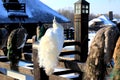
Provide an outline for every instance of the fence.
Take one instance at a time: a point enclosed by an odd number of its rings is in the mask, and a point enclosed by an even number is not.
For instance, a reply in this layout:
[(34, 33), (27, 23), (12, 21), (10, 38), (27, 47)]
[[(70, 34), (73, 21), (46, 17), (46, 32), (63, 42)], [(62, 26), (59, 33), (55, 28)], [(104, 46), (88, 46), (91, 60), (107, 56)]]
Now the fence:
[[(81, 71), (80, 70), (80, 66), (81, 64), (77, 62), (74, 58), (66, 58), (63, 56), (69, 55), (76, 54), (74, 55), (80, 54), (80, 52), (73, 50), (63, 50), (60, 55), (59, 59), (59, 63), (58, 67), (63, 68), (65, 69), (61, 71), (54, 72), (54, 74), (50, 76), (47, 76), (42, 68), (39, 68), (37, 60), (37, 48), (32, 45), (31, 43), (27, 43), (24, 50), (23, 49), (24, 53), (22, 53), (22, 61), (27, 63), (32, 65), (22, 66), (16, 66), (16, 68), (12, 69), (14, 68), (11, 68), (10, 64), (5, 56), (3, 55), (0, 56), (0, 68), (3, 68), (7, 70), (16, 72), (24, 75), (28, 75), (33, 77), (34, 79), (35, 80), (71, 80), (69, 79), (76, 80), (81, 80), (81, 74), (80, 76)], [(14, 74), (14, 78), (9, 76), (8, 75), (4, 73), (0, 73), (0, 79), (5, 80), (17, 80), (17, 78), (15, 78), (16, 74), (15, 76)], [(65, 41), (64, 46), (65, 48), (65, 46), (78, 45), (78, 42), (71, 40), (73, 41)], [(70, 74), (68, 75), (72, 74), (75, 76), (73, 77), (62, 77), (67, 74), (68, 74)]]
[(68, 40), (74, 40), (74, 30), (72, 29), (65, 29), (64, 31), (65, 39)]

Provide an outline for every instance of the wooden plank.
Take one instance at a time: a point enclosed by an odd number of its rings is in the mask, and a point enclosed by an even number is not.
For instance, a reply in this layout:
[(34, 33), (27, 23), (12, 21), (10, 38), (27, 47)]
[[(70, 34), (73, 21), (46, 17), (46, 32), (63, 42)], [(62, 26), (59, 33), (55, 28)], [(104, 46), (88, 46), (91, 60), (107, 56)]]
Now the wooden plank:
[(63, 47), (66, 46), (76, 45), (80, 46), (81, 45), (80, 42), (73, 40), (65, 40), (64, 43)]
[(1, 55), (0, 56), (0, 61), (3, 62), (7, 62), (8, 61), (7, 56)]
[[(14, 71), (18, 71), (20, 73), (26, 74), (32, 76), (33, 76), (33, 69), (23, 68), (25, 67), (18, 66), (16, 70)], [(3, 68), (7, 68), (5, 69), (11, 70), (11, 67), (9, 63), (4, 62), (0, 62), (0, 67)]]
[(75, 56), (76, 60), (78, 60), (82, 62), (85, 62), (87, 58), (88, 54), (88, 14), (76, 14), (74, 17), (74, 22), (75, 34), (74, 32), (75, 37), (75, 41), (77, 41), (81, 43), (81, 46), (75, 46), (75, 48), (76, 50), (81, 52), (83, 54), (77, 55)]
[(62, 71), (54, 72), (54, 75), (62, 75), (71, 73), (75, 73), (77, 71), (71, 70), (66, 70)]
[(4, 74), (0, 74), (0, 79), (3, 80), (17, 80), (17, 79), (10, 77)]
[(37, 59), (38, 55), (38, 50), (37, 49), (33, 49), (33, 57), (34, 71), (34, 79), (37, 80), (48, 80), (49, 77), (46, 75), (44, 70), (42, 69), (44, 68), (39, 68), (38, 57)]
[(49, 76), (49, 80), (68, 80), (70, 79), (66, 78), (54, 75), (50, 75), (52, 76)]
[(9, 77), (15, 78), (19, 80), (26, 80), (26, 75), (18, 73), (19, 72), (11, 71), (12, 70), (7, 70), (7, 76), (11, 76)]
[(18, 67), (18, 71), (21, 73), (26, 74), (32, 76), (33, 76), (34, 71), (32, 70), (34, 69), (29, 69), (22, 67)]
[[(34, 79), (37, 80), (49, 80), (47, 79), (54, 80), (67, 80), (69, 79), (59, 77), (54, 75), (48, 76), (50, 77), (47, 76), (42, 68), (40, 70), (37, 57), (38, 52), (37, 47), (38, 49), (38, 45), (36, 44), (34, 45), (33, 43), (33, 59), (34, 63), (33, 61), (34, 65)], [(66, 68), (73, 69), (73, 72), (75, 70), (77, 72), (81, 72), (81, 69), (79, 69), (83, 67), (82, 64), (83, 66), (82, 62), (81, 64), (76, 63), (78, 62), (69, 61), (61, 59), (59, 63), (61, 67), (61, 63), (63, 68), (63, 66)], [(68, 51), (68, 54), (72, 53)], [(77, 52), (71, 51), (75, 53)], [(61, 72), (59, 73), (63, 73), (65, 72)], [(63, 53), (65, 52), (64, 50)], [(56, 74), (58, 74), (57, 72)], [(70, 45), (71, 45), (71, 44), (70, 43)], [(66, 53), (67, 53), (67, 52), (66, 51)], [(68, 72), (69, 72), (69, 71), (68, 70)]]
[(40, 72), (39, 65), (36, 57), (34, 56), (37, 56), (37, 49), (33, 49), (33, 58), (34, 70), (34, 79), (37, 80), (41, 80), (40, 77), (41, 79)]
[(58, 66), (61, 67), (66, 68), (79, 72), (84, 72), (85, 70), (85, 63), (81, 63), (74, 60), (66, 60), (68, 59), (59, 58), (59, 61)]
[[(67, 46), (76, 45), (80, 47), (80, 42), (73, 40), (64, 40), (64, 44), (63, 47)], [(37, 50), (38, 46), (38, 43), (34, 43), (33, 45), (35, 49), (36, 48)], [(28, 41), (30, 45), (30, 41), (32, 42), (32, 40), (30, 40)]]
[(25, 60), (31, 62), (33, 61), (32, 53), (22, 53), (22, 60)]
[(69, 50), (65, 51), (67, 50), (64, 51), (63, 49), (60, 55), (61, 56), (74, 54), (80, 54), (80, 52), (79, 51), (71, 50)]

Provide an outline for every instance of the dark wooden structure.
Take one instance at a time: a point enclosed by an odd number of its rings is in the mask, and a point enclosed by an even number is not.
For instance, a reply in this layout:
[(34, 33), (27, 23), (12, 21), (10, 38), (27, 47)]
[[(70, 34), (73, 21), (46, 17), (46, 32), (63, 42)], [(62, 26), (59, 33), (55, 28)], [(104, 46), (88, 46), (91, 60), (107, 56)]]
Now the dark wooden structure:
[[(64, 50), (62, 51), (59, 58), (59, 63), (58, 67), (65, 68), (67, 69), (64, 70), (55, 72), (53, 75), (49, 76), (47, 76), (42, 68), (39, 68), (38, 62), (37, 59), (38, 51), (37, 53), (37, 48), (32, 45), (31, 43), (27, 43), (29, 44), (24, 47), (27, 49), (28, 49), (29, 46), (29, 50), (32, 48), (32, 52), (30, 51), (27, 50), (30, 53), (25, 54), (26, 51), (23, 54), (22, 52), (23, 57), (22, 55), (22, 61), (33, 64), (34, 65), (29, 65), (28, 68), (27, 68), (23, 66), (17, 66), (17, 69), (15, 70), (11, 69), (11, 67), (9, 63), (8, 62), (7, 58), (3, 55), (0, 56), (0, 68), (4, 68), (5, 69), (14, 71), (18, 73), (23, 73), (21, 74), (28, 75), (34, 77), (34, 80), (66, 80), (70, 79), (75, 80), (80, 80), (80, 72), (83, 64), (82, 63), (78, 63), (74, 58), (64, 58), (65, 54), (66, 55), (76, 54), (75, 55), (79, 54), (79, 52), (74, 50), (66, 50), (68, 51)], [(65, 41), (64, 46), (79, 45), (79, 43), (75, 41)], [(60, 75), (70, 74), (73, 73), (78, 75), (77, 77), (69, 78), (61, 77)], [(8, 78), (10, 78), (6, 75), (8, 74), (0, 74), (0, 78), (4, 80), (3, 77), (6, 76), (5, 79), (6, 80)], [(9, 80), (15, 80), (14, 78), (10, 77), (11, 79)], [(27, 59), (29, 56), (29, 60)], [(30, 59), (31, 56), (31, 61)], [(32, 47), (30, 47), (31, 45)]]
[[(34, 77), (35, 80), (66, 80), (70, 79), (75, 80), (81, 80), (82, 78), (82, 76), (81, 71), (84, 65), (84, 63), (80, 63), (77, 61), (85, 62), (87, 58), (88, 46), (88, 23), (89, 7), (89, 3), (83, 0), (79, 0), (75, 5), (79, 4), (81, 5), (78, 10), (78, 13), (76, 10), (75, 17), (75, 40), (65, 42), (63, 47), (68, 46), (72, 46), (70, 45), (76, 46), (75, 50), (63, 50), (60, 55), (59, 59), (59, 63), (58, 67), (66, 68), (65, 69), (65, 70), (56, 72), (52, 75), (51, 76), (47, 76), (42, 68), (39, 68), (37, 60), (37, 57), (38, 53), (37, 48), (34, 47), (32, 43), (26, 43), (25, 48), (22, 50), (25, 51), (21, 54), (23, 55), (22, 60), (26, 62), (32, 63), (34, 65), (28, 66), (30, 68), (22, 67), (24, 66), (19, 66), (15, 67), (18, 69), (12, 71), (15, 71), (23, 74), (25, 75), (29, 75), (33, 77)], [(31, 38), (35, 33), (36, 35), (36, 29), (37, 25), (39, 22), (43, 24), (46, 23), (52, 23), (53, 17), (56, 16), (57, 21), (60, 22), (69, 22), (69, 20), (65, 18), (63, 20), (63, 16), (60, 15), (60, 18), (58, 15), (60, 14), (54, 15), (56, 14), (52, 14), (48, 11), (49, 12), (44, 13), (44, 10), (42, 15), (42, 13), (35, 13), (43, 10), (41, 9), (39, 9), (34, 12), (31, 13), (33, 17), (30, 17), (30, 15), (28, 15), (25, 9), (27, 8), (26, 5), (26, 4), (32, 8), (33, 6), (31, 7), (28, 0), (28, 3), (23, 4), (18, 2), (13, 2), (13, 0), (9, 0), (10, 2), (6, 2), (7, 0), (3, 0), (4, 2), (4, 7), (5, 7), (7, 12), (15, 12), (17, 9), (19, 13), (20, 11), (20, 15), (14, 15), (13, 13), (9, 15), (8, 16), (8, 17), (1, 22), (0, 25), (5, 27), (6, 24), (9, 31), (9, 32), (19, 26), (19, 23), (21, 23), (24, 28), (26, 28), (30, 37), (28, 38)], [(4, 68), (8, 70), (12, 70), (9, 63), (8, 64), (8, 60), (6, 58), (2, 58), (3, 54), (0, 59), (0, 68)], [(61, 75), (70, 74), (72, 73), (78, 76), (77, 77), (67, 78), (59, 76)], [(76, 55), (76, 57), (74, 58), (65, 58), (65, 56), (69, 56), (72, 55)], [(16, 8), (10, 7), (14, 5), (11, 4), (16, 4), (13, 6), (20, 5)], [(7, 76), (5, 73), (4, 75), (0, 76), (2, 78), (5, 76)], [(83, 10), (79, 13), (79, 9)], [(41, 15), (39, 18), (38, 15)], [(34, 2), (34, 0), (33, 0), (33, 4)], [(49, 7), (44, 7), (47, 8)], [(67, 34), (69, 33), (68, 31)], [(45, 6), (44, 4), (43, 6)], [(14, 80), (14, 78), (12, 79)], [(69, 36), (68, 37), (69, 39)]]
[[(0, 0), (2, 4), (0, 6), (3, 7), (2, 10), (0, 18), (0, 27), (6, 27), (9, 31), (10, 32), (15, 28), (19, 27), (19, 24), (22, 24), (23, 27), (26, 28), (26, 29), (28, 33), (28, 38), (32, 38), (32, 36), (36, 34), (36, 26), (37, 28), (38, 24), (42, 23), (40, 24), (52, 24), (52, 22), (55, 15), (57, 21), (62, 23), (71, 22), (68, 19), (57, 12), (50, 8), (49, 7), (38, 0), (27, 0), (29, 1), (23, 0)], [(34, 4), (38, 4), (37, 5), (33, 5), (35, 6), (32, 5)], [(31, 3), (31, 2), (34, 3), (32, 4)], [(43, 9), (44, 8), (46, 9)]]
[(76, 59), (80, 60), (81, 62), (85, 62), (87, 58), (88, 50), (88, 23), (89, 9), (89, 3), (87, 1), (83, 0), (79, 0), (73, 5), (75, 5), (75, 9), (74, 20), (75, 36), (75, 41), (77, 41), (81, 43), (81, 46), (76, 46), (76, 50), (80, 51), (80, 52), (79, 56), (76, 56)]
[(13, 12), (17, 10), (20, 12), (25, 12), (25, 3), (12, 2), (4, 2), (4, 6), (7, 10), (8, 12), (12, 12), (13, 10)]
[(65, 29), (64, 31), (64, 35), (66, 40), (74, 40), (74, 29)]

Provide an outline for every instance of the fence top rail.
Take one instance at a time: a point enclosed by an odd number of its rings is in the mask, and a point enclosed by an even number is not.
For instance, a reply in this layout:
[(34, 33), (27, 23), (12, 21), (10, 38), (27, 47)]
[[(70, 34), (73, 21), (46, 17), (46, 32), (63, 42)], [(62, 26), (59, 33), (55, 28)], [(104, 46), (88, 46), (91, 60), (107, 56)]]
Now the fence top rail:
[[(26, 74), (32, 76), (33, 76), (34, 72), (32, 68), (30, 68), (19, 66), (15, 66), (18, 68), (15, 70), (14, 71), (20, 72), (18, 73)], [(6, 68), (4, 69), (12, 70), (11, 67), (10, 63), (8, 62), (1, 62), (0, 60), (0, 68)]]

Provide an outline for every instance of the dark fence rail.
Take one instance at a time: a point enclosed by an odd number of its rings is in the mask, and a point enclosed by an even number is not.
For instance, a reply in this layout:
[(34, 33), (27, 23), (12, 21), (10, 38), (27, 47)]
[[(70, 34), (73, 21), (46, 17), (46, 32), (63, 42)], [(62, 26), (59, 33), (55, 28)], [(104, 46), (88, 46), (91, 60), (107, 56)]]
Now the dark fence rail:
[[(39, 65), (37, 60), (38, 60), (37, 58), (38, 52), (37, 48), (33, 47), (34, 44), (30, 43), (27, 43), (25, 46), (23, 51), (25, 51), (22, 54), (22, 61), (30, 63), (32, 63), (32, 65), (26, 67), (22, 66), (16, 66), (16, 69), (14, 70), (11, 67), (10, 63), (8, 63), (8, 61), (6, 57), (2, 57), (5, 55), (1, 55), (0, 60), (0, 68), (3, 68), (7, 70), (14, 71), (16, 72), (24, 75), (28, 75), (33, 77), (34, 79), (35, 80), (72, 80), (70, 79), (75, 80), (80, 80), (80, 76), (79, 76), (72, 78), (67, 78), (59, 76), (62, 75), (74, 73), (80, 75), (80, 70), (81, 72), (80, 68), (81, 64), (78, 62), (74, 60), (76, 59), (70, 58), (64, 58), (65, 55), (67, 55), (67, 56), (72, 54), (77, 55), (81, 53), (79, 52), (74, 50), (72, 51), (73, 50), (70, 51), (66, 50), (68, 51), (64, 50), (62, 51), (60, 56), (59, 59), (59, 63), (58, 67), (64, 68), (67, 70), (55, 72), (53, 75), (47, 76), (45, 73), (43, 68), (39, 68)], [(64, 42), (64, 47), (67, 46), (75, 45), (79, 45), (78, 42), (77, 42), (73, 40), (69, 40), (68, 42), (68, 40)], [(17, 80), (13, 78), (8, 76), (9, 75), (4, 74), (3, 76), (3, 73), (0, 73), (0, 78), (3, 80), (5, 80), (9, 78), (11, 79), (9, 80)], [(3, 79), (4, 77), (5, 79)], [(38, 48), (38, 45), (37, 46)], [(30, 59), (32, 60), (29, 60)]]
[(68, 40), (74, 40), (74, 30), (72, 29), (65, 29), (64, 31), (65, 39)]

